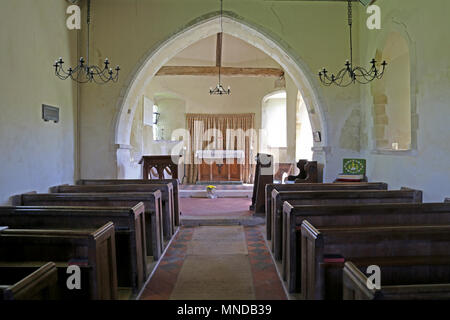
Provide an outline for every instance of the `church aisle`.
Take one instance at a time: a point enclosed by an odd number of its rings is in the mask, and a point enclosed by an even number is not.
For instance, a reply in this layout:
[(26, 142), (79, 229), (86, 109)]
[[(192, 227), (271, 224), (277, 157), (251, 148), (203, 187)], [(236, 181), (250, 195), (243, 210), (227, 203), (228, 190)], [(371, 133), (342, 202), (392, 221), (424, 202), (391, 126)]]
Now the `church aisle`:
[(259, 227), (227, 226), (202, 226), (198, 227), (182, 227), (143, 292), (140, 300), (230, 300), (234, 299), (243, 300), (285, 300), (286, 296), (272, 260)]

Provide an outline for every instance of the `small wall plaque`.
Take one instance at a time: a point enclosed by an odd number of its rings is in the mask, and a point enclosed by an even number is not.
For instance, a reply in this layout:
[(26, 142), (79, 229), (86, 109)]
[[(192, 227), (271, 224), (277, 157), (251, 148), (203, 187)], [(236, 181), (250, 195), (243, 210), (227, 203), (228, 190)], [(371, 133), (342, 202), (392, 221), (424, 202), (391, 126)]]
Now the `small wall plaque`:
[(47, 122), (49, 121), (53, 121), (54, 123), (58, 123), (59, 121), (59, 108), (57, 107), (50, 106), (43, 104), (42, 107), (42, 116), (43, 120)]

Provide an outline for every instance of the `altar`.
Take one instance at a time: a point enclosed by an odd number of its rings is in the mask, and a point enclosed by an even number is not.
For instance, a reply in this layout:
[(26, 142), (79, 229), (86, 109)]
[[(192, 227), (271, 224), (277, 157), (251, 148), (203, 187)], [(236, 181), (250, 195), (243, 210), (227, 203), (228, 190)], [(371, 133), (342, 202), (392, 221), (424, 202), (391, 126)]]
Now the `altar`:
[(241, 150), (202, 150), (195, 153), (195, 154), (198, 171), (198, 181), (243, 181), (243, 166), (245, 158), (245, 153)]

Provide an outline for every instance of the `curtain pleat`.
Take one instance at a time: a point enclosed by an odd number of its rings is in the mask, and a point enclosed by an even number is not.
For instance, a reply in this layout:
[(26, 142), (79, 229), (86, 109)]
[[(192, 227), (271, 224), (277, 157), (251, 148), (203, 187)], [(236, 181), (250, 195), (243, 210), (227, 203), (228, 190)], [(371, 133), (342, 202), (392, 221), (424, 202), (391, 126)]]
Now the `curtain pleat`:
[(191, 140), (188, 144), (187, 156), (191, 160), (187, 165), (187, 177), (188, 183), (197, 183), (198, 171), (197, 165), (199, 160), (195, 157), (196, 151), (209, 149), (214, 150), (243, 150), (245, 154), (243, 161), (243, 183), (252, 183), (254, 178), (253, 176), (254, 166), (254, 156), (253, 152), (256, 151), (256, 138), (254, 130), (254, 125), (255, 113), (247, 114), (186, 114), (186, 126), (189, 131)]

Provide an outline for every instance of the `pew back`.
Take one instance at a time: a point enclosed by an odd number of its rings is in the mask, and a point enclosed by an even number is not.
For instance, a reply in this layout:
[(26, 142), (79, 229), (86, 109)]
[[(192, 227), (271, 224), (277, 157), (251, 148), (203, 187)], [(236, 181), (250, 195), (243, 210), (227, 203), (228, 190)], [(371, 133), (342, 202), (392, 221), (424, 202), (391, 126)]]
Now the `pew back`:
[(285, 191), (309, 191), (332, 190), (387, 190), (389, 186), (385, 183), (375, 182), (373, 183), (319, 183), (275, 184), (267, 184), (265, 191), (265, 199), (266, 227), (267, 239), (271, 240), (272, 238), (272, 190)]
[(158, 190), (154, 192), (138, 193), (95, 193), (59, 194), (55, 193), (49, 194), (38, 194), (32, 193), (19, 195), (13, 197), (13, 206), (66, 206), (105, 207), (125, 207), (132, 208), (141, 202), (145, 205), (145, 223), (147, 256), (153, 256), (157, 261), (164, 249), (164, 244), (162, 235), (161, 204), (161, 192)]
[[(13, 265), (21, 265), (25, 268), (40, 266), (43, 260), (49, 260), (54, 261), (59, 270), (58, 277), (58, 284), (60, 291), (64, 293), (64, 297), (71, 298), (75, 295), (96, 300), (117, 300), (117, 284), (115, 238), (114, 225), (110, 222), (96, 230), (55, 230), (7, 229), (0, 232), (0, 266), (5, 267)], [(70, 264), (78, 264), (83, 268), (82, 279), (82, 289), (75, 293), (66, 288), (67, 269)]]
[(287, 281), (287, 285), (289, 292), (299, 292), (301, 287), (301, 266), (300, 261), (301, 253), (300, 238), (301, 240), (300, 227), (304, 220), (306, 220), (316, 227), (346, 226), (409, 225), (423, 225), (450, 224), (450, 204), (440, 203), (425, 203), (417, 204), (413, 203), (395, 204), (354, 204), (338, 206), (332, 205), (314, 206), (292, 206), (289, 202), (285, 202), (283, 211), (285, 218), (285, 223), (283, 226), (283, 245), (282, 268), (282, 277)]
[(333, 204), (342, 205), (354, 203), (418, 203), (422, 202), (422, 191), (409, 189), (403, 190), (388, 191), (382, 190), (360, 190), (306, 191), (284, 191), (272, 190), (272, 241), (271, 245), (276, 260), (281, 260), (282, 256), (282, 235), (284, 219), (282, 211), (284, 201), (288, 201), (293, 205), (318, 205)]
[(136, 193), (155, 192), (159, 190), (161, 194), (162, 211), (163, 235), (164, 239), (170, 240), (175, 231), (175, 227), (174, 223), (175, 219), (174, 208), (174, 195), (172, 183), (161, 184), (152, 184), (116, 185), (78, 185), (74, 186), (66, 185), (56, 186), (49, 189), (53, 193), (126, 193), (131, 192)]
[(178, 179), (170, 179), (154, 180), (132, 179), (83, 179), (76, 182), (77, 185), (121, 185), (126, 184), (124, 185), (131, 184), (163, 184), (172, 183), (174, 195), (175, 226), (180, 226), (180, 214), (181, 216), (179, 201), (179, 192), (180, 184)]
[(116, 261), (118, 276), (118, 283), (119, 287), (131, 287), (136, 294), (143, 285), (147, 277), (147, 254), (145, 238), (145, 219), (144, 204), (140, 203), (132, 208), (112, 208), (80, 207), (0, 207), (0, 225), (4, 225), (14, 229), (88, 229), (94, 226), (100, 226), (105, 224), (110, 221), (114, 223), (116, 246)]
[[(324, 299), (326, 295), (327, 277), (326, 273), (327, 263), (327, 256), (340, 256), (348, 261), (356, 258), (369, 258), (429, 256), (443, 256), (448, 255), (448, 248), (450, 244), (450, 225), (428, 226), (379, 226), (369, 227), (365, 226), (353, 227), (328, 227), (316, 228), (305, 220), (301, 227), (301, 244), (302, 248), (301, 257), (302, 268), (301, 295), (307, 299)], [(338, 278), (342, 279), (342, 272)]]

